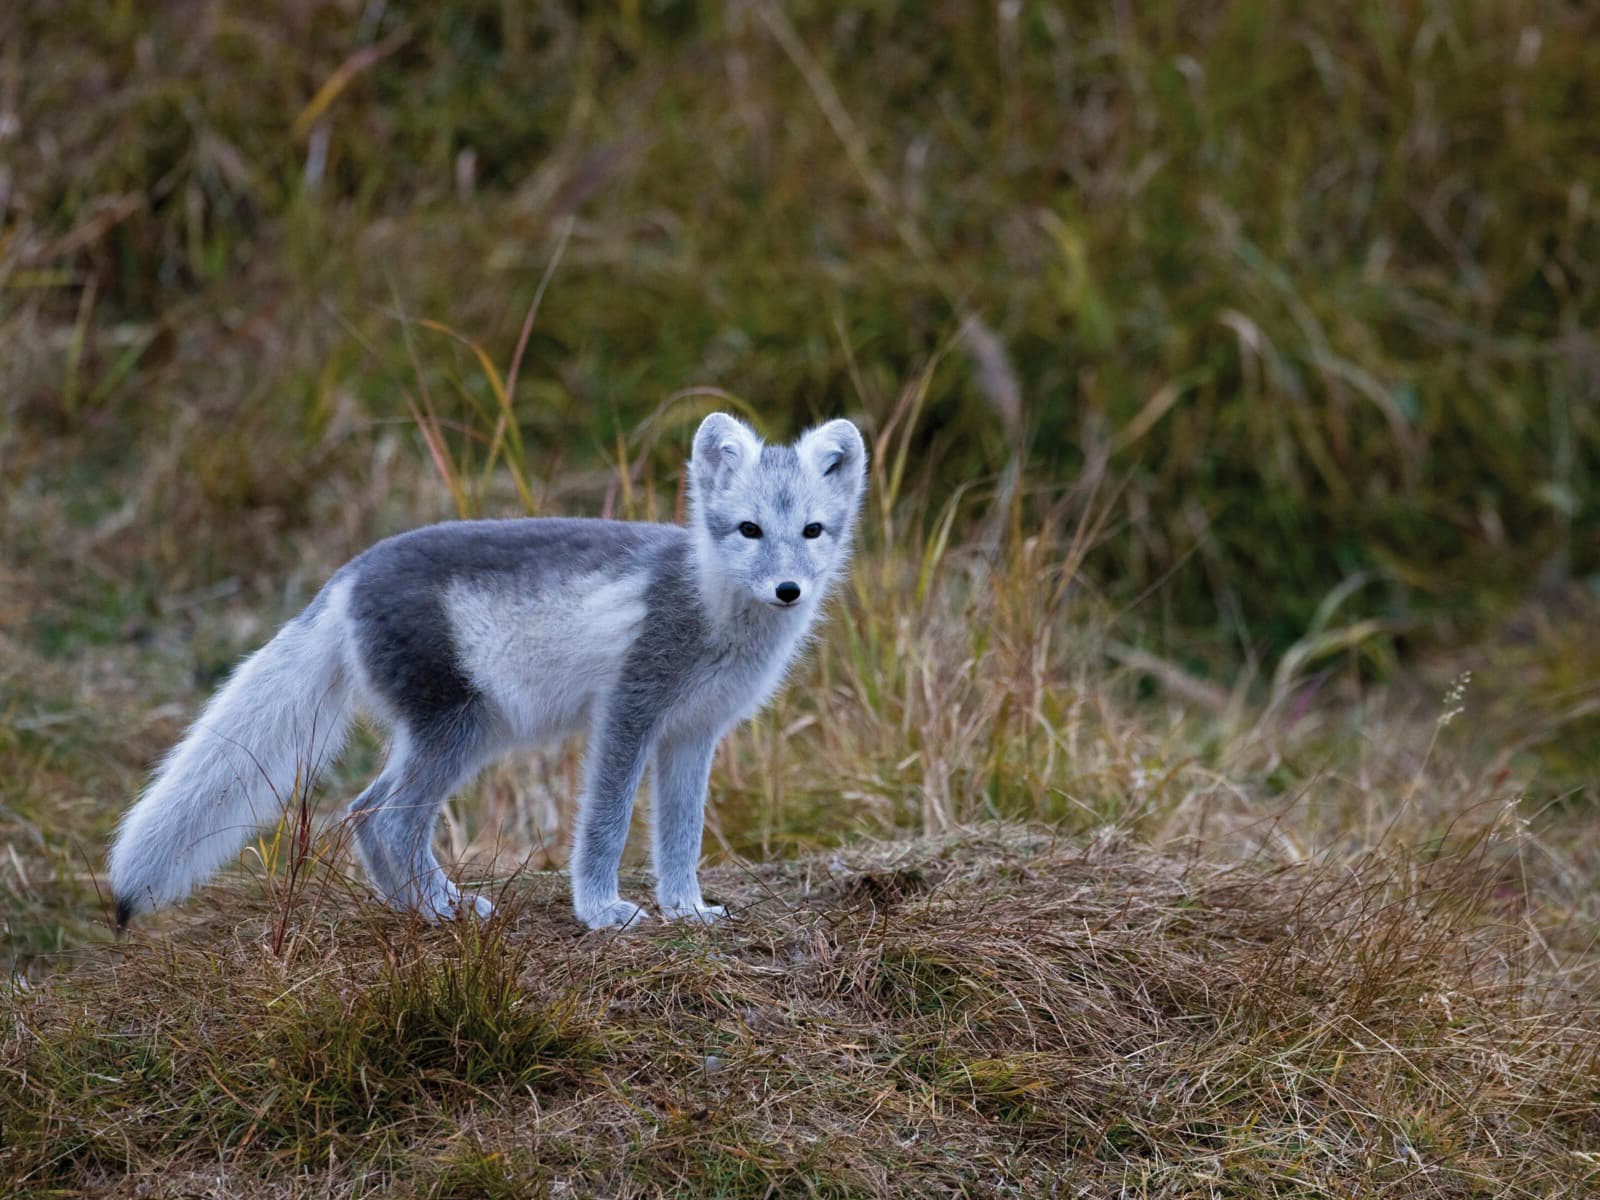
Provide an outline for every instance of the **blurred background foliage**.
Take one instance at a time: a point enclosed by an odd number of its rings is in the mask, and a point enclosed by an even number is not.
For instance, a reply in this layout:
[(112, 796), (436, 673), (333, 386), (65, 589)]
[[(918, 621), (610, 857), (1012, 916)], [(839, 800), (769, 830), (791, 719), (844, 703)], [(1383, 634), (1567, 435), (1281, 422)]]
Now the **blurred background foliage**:
[[(284, 531), (338, 526), (354, 545), (404, 518), (350, 512), (328, 480), (369, 477), (383, 437), (425, 463), (420, 413), (454, 464), (483, 463), (498, 401), (473, 345), (504, 373), (535, 292), (560, 251), (509, 402), (528, 478), (556, 480), (642, 451), (661, 480), (673, 479), (687, 435), (624, 440), (682, 388), (715, 387), (739, 397), (777, 436), (841, 411), (880, 427), (913, 380), (926, 381), (910, 474), (933, 506), (964, 486), (963, 520), (1020, 464), (1022, 529), (1072, 486), (1092, 486), (1104, 519), (1082, 575), (1150, 641), (1217, 662), (1275, 656), (1307, 633), (1330, 596), (1399, 637), (1439, 646), (1514, 616), (1533, 597), (1578, 603), (1600, 583), (1600, 125), (1600, 9), (1550, 0), (1116, 3), (630, 0), (599, 4), (372, 0), (65, 0), (8, 5), (0, 20), (1, 465), (14, 508), (6, 527), (26, 576), (120, 624), (152, 597), (284, 565)], [(476, 493), (460, 505), (496, 513), (517, 508)], [(107, 579), (137, 585), (107, 601)], [(533, 505), (564, 506), (546, 486)]]

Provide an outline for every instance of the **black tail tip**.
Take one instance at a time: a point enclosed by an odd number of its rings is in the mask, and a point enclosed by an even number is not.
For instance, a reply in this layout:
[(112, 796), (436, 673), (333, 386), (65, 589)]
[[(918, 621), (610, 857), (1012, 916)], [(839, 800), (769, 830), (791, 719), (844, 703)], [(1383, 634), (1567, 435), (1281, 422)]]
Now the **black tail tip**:
[(125, 933), (129, 923), (134, 913), (134, 906), (131, 900), (124, 898), (118, 898), (116, 903), (115, 918), (115, 925), (116, 931), (119, 936)]

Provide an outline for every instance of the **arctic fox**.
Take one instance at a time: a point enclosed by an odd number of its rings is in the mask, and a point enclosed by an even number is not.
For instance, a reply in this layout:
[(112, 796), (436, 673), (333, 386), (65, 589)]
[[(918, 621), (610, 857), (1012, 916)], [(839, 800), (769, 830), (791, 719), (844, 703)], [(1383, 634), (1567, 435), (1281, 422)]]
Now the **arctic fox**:
[(592, 519), (449, 521), (381, 541), (337, 571), (305, 610), (240, 665), (163, 763), (121, 823), (108, 856), (118, 922), (181, 899), (236, 854), (256, 829), (279, 819), (283, 802), (337, 752), (355, 709), (363, 708), (393, 732), (386, 766), (348, 808), (357, 854), (374, 888), (390, 904), (434, 920), (492, 911), (486, 898), (462, 892), (447, 878), (430, 845), (437, 816), (450, 794), (491, 760), (517, 747), (588, 731), (588, 749), (571, 865), (573, 910), (590, 928), (624, 927), (647, 918), (643, 908), (619, 895), (618, 870), (637, 789), (647, 768), (651, 771), (656, 902), (662, 918), (714, 921), (726, 912), (703, 901), (697, 871), (710, 766), (717, 742), (775, 692), (848, 560), (866, 478), (866, 445), (849, 420), (830, 420), (790, 446), (765, 445), (745, 423), (721, 413), (706, 417), (695, 436), (689, 465), (689, 527)]

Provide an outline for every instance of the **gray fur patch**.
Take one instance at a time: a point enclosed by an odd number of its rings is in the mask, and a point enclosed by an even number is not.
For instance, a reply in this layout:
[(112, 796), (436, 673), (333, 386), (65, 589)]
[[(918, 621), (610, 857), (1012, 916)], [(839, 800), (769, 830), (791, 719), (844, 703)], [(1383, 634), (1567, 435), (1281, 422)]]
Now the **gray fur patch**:
[(646, 617), (642, 629), (624, 661), (619, 687), (627, 707), (642, 706), (663, 713), (678, 697), (687, 676), (707, 653), (706, 618), (689, 559), (688, 541), (663, 550), (652, 565), (651, 580), (645, 592)]
[(760, 454), (760, 466), (763, 471), (792, 471), (798, 469), (799, 463), (797, 452), (793, 446), (776, 444), (763, 444)]
[(673, 542), (687, 544), (686, 532), (678, 527), (586, 519), (520, 519), (499, 521), (448, 522), (419, 529), (380, 542), (345, 567), (352, 579), (349, 610), (357, 632), (358, 651), (375, 687), (407, 722), (427, 725), (450, 718), (481, 699), (462, 666), (445, 611), (445, 591), (456, 581), (537, 591), (569, 577), (622, 566)]

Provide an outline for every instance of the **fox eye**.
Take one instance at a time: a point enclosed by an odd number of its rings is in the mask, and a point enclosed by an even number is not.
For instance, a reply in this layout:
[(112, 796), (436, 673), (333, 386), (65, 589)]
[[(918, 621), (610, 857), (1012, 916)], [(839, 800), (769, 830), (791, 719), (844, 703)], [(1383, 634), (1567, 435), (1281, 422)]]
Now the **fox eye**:
[(806, 525), (802, 531), (803, 537), (810, 539), (819, 538), (823, 531), (823, 526), (819, 523), (813, 522)]
[(749, 521), (744, 521), (737, 527), (740, 534), (746, 538), (753, 539), (761, 538), (764, 535), (762, 529), (754, 523)]

